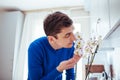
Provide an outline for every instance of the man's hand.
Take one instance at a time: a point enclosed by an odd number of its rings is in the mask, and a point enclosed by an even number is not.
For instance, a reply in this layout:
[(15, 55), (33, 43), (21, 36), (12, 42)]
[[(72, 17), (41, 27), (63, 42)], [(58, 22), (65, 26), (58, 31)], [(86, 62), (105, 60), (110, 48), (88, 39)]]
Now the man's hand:
[(82, 56), (83, 55), (79, 55), (75, 54), (74, 55), (71, 59), (67, 60), (61, 62), (57, 68), (57, 69), (59, 72), (63, 72), (63, 70), (69, 69), (74, 67), (74, 66), (79, 60)]

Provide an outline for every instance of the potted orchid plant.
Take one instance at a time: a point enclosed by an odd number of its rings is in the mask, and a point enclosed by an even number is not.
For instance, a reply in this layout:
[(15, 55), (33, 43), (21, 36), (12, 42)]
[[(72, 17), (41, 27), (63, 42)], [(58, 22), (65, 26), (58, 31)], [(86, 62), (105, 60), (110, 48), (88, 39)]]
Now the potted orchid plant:
[[(102, 40), (101, 41), (101, 36), (100, 36), (96, 38), (97, 37), (91, 38), (90, 37), (90, 41), (89, 39), (86, 43), (82, 37), (82, 35), (78, 32), (75, 34), (76, 38), (76, 39), (74, 47), (75, 48), (74, 53), (78, 55), (81, 55), (82, 53), (83, 58), (87, 58), (88, 59), (87, 63), (88, 67), (87, 66), (86, 73), (85, 80), (87, 80), (90, 70), (92, 64), (96, 54), (98, 50), (100, 44)], [(77, 63), (75, 66), (75, 80), (76, 80), (77, 67)]]

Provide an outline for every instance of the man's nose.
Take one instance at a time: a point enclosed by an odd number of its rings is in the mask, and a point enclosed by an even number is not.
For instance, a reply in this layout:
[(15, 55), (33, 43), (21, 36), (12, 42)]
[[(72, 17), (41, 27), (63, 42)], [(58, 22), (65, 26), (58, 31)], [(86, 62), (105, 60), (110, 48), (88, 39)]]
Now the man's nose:
[(76, 40), (76, 38), (74, 34), (72, 32), (72, 35), (71, 40), (74, 41)]

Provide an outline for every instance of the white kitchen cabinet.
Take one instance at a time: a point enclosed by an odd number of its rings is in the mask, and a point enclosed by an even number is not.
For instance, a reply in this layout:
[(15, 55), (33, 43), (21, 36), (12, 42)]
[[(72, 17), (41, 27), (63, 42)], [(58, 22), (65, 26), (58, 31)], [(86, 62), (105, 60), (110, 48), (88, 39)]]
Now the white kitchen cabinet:
[(20, 39), (18, 38), (20, 38), (22, 26), (24, 17), (23, 13), (22, 13), (19, 11), (13, 11), (11, 12), (1, 12), (0, 15), (1, 16), (0, 19), (0, 80), (12, 80), (13, 72), (13, 62), (15, 53), (18, 47), (17, 43), (18, 43)]
[(96, 35), (94, 36), (98, 35), (101, 35), (103, 39), (107, 33), (110, 29), (109, 18), (109, 9), (108, 0), (92, 0), (91, 3), (91, 8), (90, 12), (91, 18), (91, 31), (92, 35)]
[(99, 7), (99, 19), (101, 20), (98, 21), (97, 28), (98, 34), (102, 36), (104, 38), (107, 33), (108, 33), (110, 29), (109, 16), (109, 11), (108, 0), (100, 0), (98, 1)]
[(111, 28), (117, 23), (120, 18), (120, 0), (109, 0), (110, 12), (110, 18)]
[(98, 7), (98, 1), (96, 0), (91, 0), (90, 5), (90, 25), (91, 29), (90, 27), (91, 31), (91, 34), (92, 36), (96, 34), (96, 27), (98, 17), (99, 18), (98, 14), (99, 14), (98, 10), (99, 12)]
[[(99, 47), (98, 52), (99, 53), (106, 53), (107, 51), (107, 55), (110, 55), (110, 52), (111, 54), (115, 49), (116, 47), (120, 47), (120, 34), (119, 36), (120, 32), (120, 0), (92, 0), (91, 3), (91, 11), (90, 9), (91, 17), (91, 31), (92, 35), (91, 33), (92, 36), (96, 34), (96, 35), (102, 35), (103, 40), (102, 41), (102, 42)], [(116, 58), (114, 61), (114, 59), (112, 60), (111, 58), (115, 58), (112, 56), (110, 59), (110, 61), (113, 67), (114, 65), (116, 69), (117, 71), (118, 65), (117, 67), (115, 66), (119, 64), (117, 64), (117, 62), (114, 64), (112, 62), (116, 61)], [(109, 63), (106, 62), (106, 60), (110, 57), (107, 56), (102, 58), (105, 58), (104, 63), (105, 61), (105, 65)], [(116, 71), (114, 74), (114, 78), (116, 75)], [(97, 19), (99, 20), (97, 25)], [(116, 53), (114, 53), (112, 54), (116, 55)], [(119, 79), (114, 79), (117, 80)], [(94, 32), (95, 34), (93, 34)]]
[(103, 39), (109, 31), (111, 28), (112, 30), (112, 28), (120, 19), (120, 7), (119, 9), (120, 4), (120, 0), (92, 0), (91, 3), (90, 13), (91, 17), (91, 30), (92, 36), (95, 35), (95, 36), (97, 35), (101, 35), (102, 37)]

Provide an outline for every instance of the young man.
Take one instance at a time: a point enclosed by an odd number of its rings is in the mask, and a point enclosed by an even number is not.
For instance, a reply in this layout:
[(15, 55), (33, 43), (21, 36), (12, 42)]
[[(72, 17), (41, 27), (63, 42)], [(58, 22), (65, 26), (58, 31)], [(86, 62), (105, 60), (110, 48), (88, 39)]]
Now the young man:
[(74, 80), (74, 65), (78, 62), (81, 57), (80, 55), (77, 55), (73, 53), (74, 51), (74, 47), (73, 42), (75, 39), (75, 37), (73, 33), (74, 28), (72, 24), (73, 23), (71, 19), (65, 14), (60, 12), (55, 12), (53, 13), (48, 15), (46, 19), (44, 21), (44, 29), (46, 36), (47, 37), (42, 37), (36, 40), (30, 44), (28, 51), (28, 80), (62, 80), (62, 74), (65, 69), (66, 71), (66, 80)]

